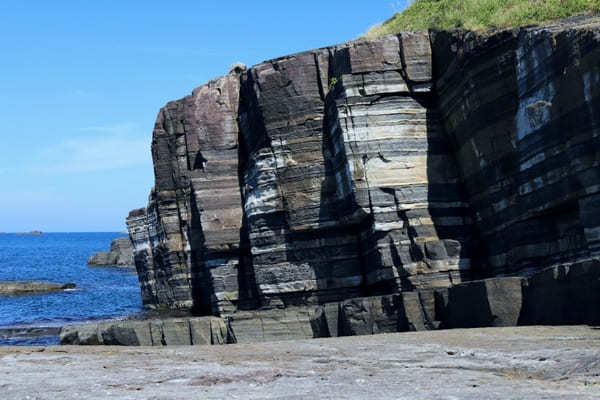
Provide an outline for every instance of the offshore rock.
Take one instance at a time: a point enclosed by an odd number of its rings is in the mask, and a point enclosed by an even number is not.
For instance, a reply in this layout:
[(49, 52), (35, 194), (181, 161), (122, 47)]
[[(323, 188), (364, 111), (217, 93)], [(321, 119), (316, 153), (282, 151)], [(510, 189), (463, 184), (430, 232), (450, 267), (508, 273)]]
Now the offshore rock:
[[(531, 323), (572, 323), (596, 321), (594, 288), (600, 253), (600, 113), (600, 24), (597, 19), (578, 19), (555, 25), (479, 33), (460, 31), (407, 32), (374, 40), (350, 42), (266, 61), (250, 68), (235, 64), (228, 75), (212, 80), (184, 98), (167, 104), (157, 116), (152, 142), (155, 182), (147, 207), (132, 211), (127, 219), (144, 304), (149, 307), (190, 309), (197, 314), (224, 317), (238, 341), (367, 333), (474, 326), (500, 326)], [(550, 294), (561, 311), (554, 314), (541, 303)], [(578, 297), (579, 305), (570, 305), (569, 296)]]
[(37, 294), (56, 292), (74, 288), (77, 286), (73, 283), (55, 283), (49, 282), (27, 281), (0, 281), (0, 296), (17, 296)]
[(132, 267), (135, 265), (133, 251), (133, 246), (129, 237), (114, 239), (111, 243), (110, 251), (101, 251), (94, 254), (88, 261), (88, 265), (95, 266), (123, 266)]

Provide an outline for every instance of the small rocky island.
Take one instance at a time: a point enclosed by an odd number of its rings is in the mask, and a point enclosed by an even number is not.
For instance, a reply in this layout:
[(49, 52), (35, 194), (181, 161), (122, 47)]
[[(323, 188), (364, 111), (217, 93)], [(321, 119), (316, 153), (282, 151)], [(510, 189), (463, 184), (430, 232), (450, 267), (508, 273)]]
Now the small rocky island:
[(94, 254), (88, 261), (88, 265), (93, 266), (118, 266), (134, 268), (134, 260), (133, 247), (129, 237), (124, 237), (113, 240), (109, 251), (101, 251)]
[(77, 285), (73, 283), (58, 283), (38, 281), (0, 281), (0, 296), (17, 296), (37, 294), (56, 292), (68, 289), (74, 289)]

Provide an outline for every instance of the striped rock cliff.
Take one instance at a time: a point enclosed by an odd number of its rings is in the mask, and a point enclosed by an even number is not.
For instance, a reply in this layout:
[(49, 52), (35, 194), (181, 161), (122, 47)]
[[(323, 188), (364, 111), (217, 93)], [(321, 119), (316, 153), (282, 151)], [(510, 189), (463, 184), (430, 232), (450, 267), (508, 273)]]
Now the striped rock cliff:
[[(192, 310), (195, 314), (227, 317), (235, 326), (257, 318), (256, 311), (290, 310), (273, 320), (289, 324), (309, 321), (305, 309), (333, 306), (361, 298), (391, 296), (413, 315), (427, 315), (448, 289), (474, 279), (532, 274), (545, 268), (584, 262), (597, 256), (600, 249), (600, 177), (598, 173), (600, 118), (600, 23), (584, 18), (555, 25), (484, 33), (457, 31), (412, 32), (366, 41), (356, 41), (270, 60), (247, 69), (237, 63), (228, 74), (195, 89), (191, 95), (169, 103), (159, 111), (152, 139), (155, 181), (147, 208), (132, 211), (127, 220), (145, 306)], [(432, 328), (434, 323), (414, 322)]]
[(436, 32), (432, 38), (438, 77), (436, 81), (439, 106), (447, 137), (452, 141), (468, 201), (473, 211), (485, 258), (483, 273), (487, 277), (528, 272), (549, 266), (600, 256), (600, 39), (600, 28), (597, 20), (570, 24), (561, 24), (540, 28), (511, 30), (488, 36), (462, 32)]

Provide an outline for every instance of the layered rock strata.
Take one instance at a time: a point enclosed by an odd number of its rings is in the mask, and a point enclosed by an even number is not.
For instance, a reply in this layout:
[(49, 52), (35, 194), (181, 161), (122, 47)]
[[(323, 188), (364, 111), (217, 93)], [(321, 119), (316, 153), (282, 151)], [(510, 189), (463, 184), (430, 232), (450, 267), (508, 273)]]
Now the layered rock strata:
[(136, 250), (135, 260), (142, 285), (142, 295), (145, 304), (179, 308), (192, 308), (200, 313), (209, 314), (233, 309), (238, 300), (238, 280), (245, 279), (242, 253), (247, 250), (242, 242), (243, 214), (238, 176), (238, 127), (237, 120), (241, 69), (235, 68), (230, 75), (212, 81), (196, 90), (188, 97), (168, 104), (160, 111), (155, 126), (152, 144), (152, 152), (155, 165), (156, 186), (151, 195), (148, 208), (131, 212), (126, 222)]
[(357, 298), (310, 307), (290, 307), (279, 309), (236, 312), (224, 318), (212, 317), (178, 318), (160, 320), (126, 321), (67, 326), (60, 331), (61, 344), (82, 344), (93, 345), (104, 344), (138, 346), (197, 345), (268, 342), (313, 338), (349, 336), (456, 328), (498, 327), (532, 325), (600, 325), (600, 261), (594, 260), (566, 266), (549, 267), (529, 277), (504, 277), (465, 282), (446, 288), (424, 289), (388, 295)]
[[(479, 34), (461, 31), (404, 33), (369, 41), (357, 41), (270, 60), (248, 69), (237, 63), (228, 74), (194, 90), (190, 96), (167, 104), (159, 113), (151, 142), (156, 181), (147, 208), (133, 211), (127, 219), (145, 306), (192, 309), (196, 314), (221, 316), (243, 326), (248, 321), (262, 321), (258, 312), (274, 312), (280, 328), (301, 321), (294, 329), (304, 332), (306, 310), (323, 305), (321, 314), (344, 322), (345, 332), (377, 332), (392, 329), (434, 328), (449, 321), (435, 314), (436, 307), (453, 316), (446, 326), (463, 326), (472, 308), (474, 314), (496, 315), (494, 323), (505, 325), (520, 323), (516, 313), (523, 277), (547, 267), (563, 268), (598, 257), (598, 187), (600, 79), (600, 24), (591, 18), (547, 27), (534, 27)], [(481, 297), (482, 304), (460, 304), (459, 291), (489, 293), (496, 301)], [(369, 327), (356, 328), (351, 316), (355, 309), (366, 310)], [(313, 319), (311, 329), (330, 333), (337, 323)], [(461, 284), (472, 279), (517, 276), (508, 280)], [(594, 276), (596, 263), (585, 272)]]
[(118, 322), (106, 322), (94, 324), (73, 325), (62, 328), (60, 334), (60, 344), (85, 345), (117, 345), (140, 346), (193, 345), (215, 345), (229, 343), (227, 328), (223, 320), (219, 318), (209, 317), (199, 318), (176, 318), (164, 320), (124, 321)]
[(446, 286), (469, 276), (470, 261), (464, 249), (470, 235), (468, 206), (462, 199), (458, 172), (440, 122), (432, 91), (431, 56), (428, 33), (420, 32), (368, 42), (358, 42), (294, 55), (260, 64), (247, 71), (237, 70), (195, 90), (191, 96), (169, 104), (159, 112), (153, 138), (156, 184), (147, 210), (134, 212), (127, 221), (135, 244), (145, 303), (186, 308), (216, 314), (237, 309), (319, 303), (420, 287)]
[(120, 266), (131, 267), (135, 266), (133, 245), (129, 237), (115, 239), (111, 242), (110, 251), (101, 251), (94, 254), (88, 261), (88, 265), (95, 266)]
[(468, 202), (474, 213), (485, 255), (484, 274), (488, 276), (523, 273), (549, 266), (598, 256), (600, 240), (599, 164), (600, 160), (600, 29), (597, 19), (539, 28), (509, 30), (492, 35), (477, 35), (467, 32), (435, 32), (432, 36), (434, 63), (438, 68), (436, 86), (441, 114), (447, 136), (453, 144)]

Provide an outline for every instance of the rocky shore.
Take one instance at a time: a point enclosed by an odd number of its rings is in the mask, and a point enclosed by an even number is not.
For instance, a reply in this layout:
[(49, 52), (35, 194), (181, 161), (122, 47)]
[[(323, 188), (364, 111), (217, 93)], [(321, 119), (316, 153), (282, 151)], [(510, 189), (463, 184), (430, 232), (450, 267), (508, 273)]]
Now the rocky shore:
[(334, 399), (389, 399), (408, 398), (431, 399), (592, 399), (600, 397), (600, 330), (580, 326), (493, 328), (385, 334), (381, 335), (227, 346), (165, 347), (60, 346), (45, 348), (0, 348), (0, 386), (4, 399), (104, 399), (108, 398), (185, 400), (193, 398), (216, 399)]
[(154, 318), (64, 326), (60, 334), (61, 344), (147, 346), (225, 344), (262, 342), (329, 337), (369, 335), (373, 334), (458, 328), (494, 327), (532, 325), (577, 324), (600, 325), (600, 261), (588, 261), (565, 267), (551, 267), (528, 277), (502, 277), (461, 283), (448, 288), (415, 291), (381, 296), (362, 297), (310, 307), (296, 306), (266, 310), (254, 310), (238, 311), (225, 316), (194, 317), (190, 316)]

